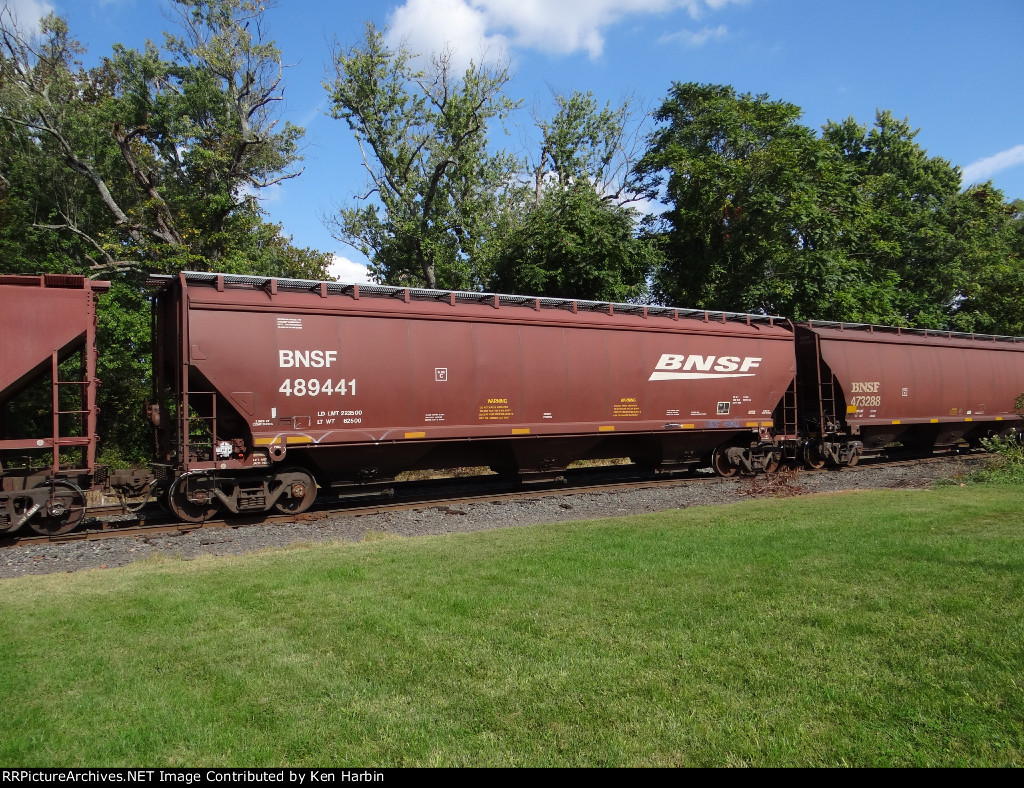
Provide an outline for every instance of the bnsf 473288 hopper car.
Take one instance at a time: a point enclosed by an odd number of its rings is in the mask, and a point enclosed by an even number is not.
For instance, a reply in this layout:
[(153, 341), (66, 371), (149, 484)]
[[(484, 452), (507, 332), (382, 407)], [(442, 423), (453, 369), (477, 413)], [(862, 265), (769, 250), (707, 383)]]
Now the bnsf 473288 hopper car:
[(813, 321), (796, 327), (799, 408), (803, 430), (809, 439), (804, 443), (804, 458), (810, 467), (821, 467), (826, 461), (837, 464), (855, 463), (860, 454), (876, 455), (896, 443), (919, 452), (952, 447), (962, 442), (973, 443), (985, 436), (1019, 430), (1020, 418), (1013, 405), (1024, 390), (1024, 339)]
[(795, 428), (793, 333), (788, 321), (772, 317), (549, 299), (189, 273), (167, 280), (156, 298), (156, 361), (163, 457), (175, 481), (167, 499), (173, 511), (185, 520), (202, 520), (216, 511), (303, 511), (312, 501), (318, 485), (357, 485), (410, 469), (482, 465), (520, 474), (553, 474), (576, 459), (626, 456), (654, 468), (712, 461), (725, 473), (740, 467), (758, 470), (778, 461), (774, 431), (788, 419)]

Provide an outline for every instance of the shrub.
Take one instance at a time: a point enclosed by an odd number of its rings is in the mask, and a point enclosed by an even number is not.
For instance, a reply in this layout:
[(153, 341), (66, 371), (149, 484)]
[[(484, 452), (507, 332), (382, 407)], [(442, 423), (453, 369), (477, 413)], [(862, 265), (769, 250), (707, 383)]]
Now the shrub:
[(1024, 483), (1024, 443), (1020, 435), (1013, 434), (1006, 436), (995, 435), (981, 440), (982, 446), (994, 455), (991, 459), (984, 468), (972, 474), (971, 480), (1001, 483)]

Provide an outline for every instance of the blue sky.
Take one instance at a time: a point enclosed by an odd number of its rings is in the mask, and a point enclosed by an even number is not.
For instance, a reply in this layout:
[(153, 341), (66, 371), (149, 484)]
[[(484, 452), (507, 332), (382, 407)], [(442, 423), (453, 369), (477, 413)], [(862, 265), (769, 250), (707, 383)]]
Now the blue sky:
[[(804, 124), (813, 128), (850, 116), (870, 124), (877, 109), (889, 109), (921, 130), (916, 140), (930, 152), (964, 168), (966, 182), (991, 180), (1009, 198), (1024, 198), (1024, 88), (1019, 70), (1024, 42), (1024, 0), (862, 0), (854, 4), (820, 0), (406, 0), (400, 3), (363, 0), (282, 0), (268, 12), (270, 36), (277, 41), (287, 65), (283, 117), (306, 128), (304, 173), (266, 194), (262, 205), (298, 244), (336, 253), (340, 275), (348, 281), (363, 276), (360, 253), (331, 238), (320, 218), (363, 191), (365, 183), (359, 152), (345, 124), (324, 115), (329, 106), (321, 83), (327, 78), (334, 39), (347, 46), (359, 41), (368, 19), (421, 53), (452, 45), (457, 58), (506, 56), (515, 75), (506, 93), (523, 101), (523, 108), (503, 146), (528, 155), (533, 114), (550, 115), (553, 92), (592, 91), (602, 102), (632, 96), (638, 106), (656, 108), (674, 80), (732, 84), (739, 92), (760, 93), (801, 106)], [(75, 35), (88, 46), (91, 60), (109, 52), (113, 42), (141, 48), (147, 38), (162, 43), (162, 30), (174, 29), (166, 0), (1, 0), (25, 18), (50, 7), (67, 18)]]

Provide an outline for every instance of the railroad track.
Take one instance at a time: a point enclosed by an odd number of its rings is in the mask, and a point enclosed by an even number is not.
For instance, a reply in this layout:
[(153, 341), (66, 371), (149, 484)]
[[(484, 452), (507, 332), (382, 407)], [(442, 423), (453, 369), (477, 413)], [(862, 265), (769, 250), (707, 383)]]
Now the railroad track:
[[(711, 474), (677, 475), (660, 478), (624, 478), (610, 469), (629, 466), (609, 466), (567, 472), (566, 484), (511, 490), (496, 482), (494, 477), (474, 477), (397, 483), (394, 497), (379, 497), (357, 503), (350, 499), (327, 498), (303, 514), (264, 514), (211, 519), (202, 523), (187, 523), (175, 520), (157, 507), (126, 518), (119, 506), (94, 507), (82, 527), (68, 534), (49, 536), (26, 533), (0, 538), (0, 549), (45, 544), (53, 544), (169, 534), (181, 535), (204, 529), (237, 528), (252, 525), (284, 525), (295, 522), (308, 522), (326, 518), (367, 516), (418, 509), (450, 509), (467, 504), (519, 500), (722, 482), (753, 481), (764, 477), (735, 477), (727, 480)], [(865, 461), (852, 468), (826, 469), (816, 471), (796, 469), (796, 478), (808, 475), (841, 473), (852, 474), (881, 467), (910, 466), (950, 461), (950, 454), (936, 457)]]

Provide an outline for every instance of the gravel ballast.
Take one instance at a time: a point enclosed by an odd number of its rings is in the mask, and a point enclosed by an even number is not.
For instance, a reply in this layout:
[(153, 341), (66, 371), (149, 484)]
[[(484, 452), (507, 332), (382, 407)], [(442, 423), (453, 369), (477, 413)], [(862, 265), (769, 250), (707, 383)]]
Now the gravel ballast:
[[(630, 515), (681, 508), (733, 503), (766, 494), (764, 476), (756, 479), (707, 479), (697, 483), (604, 492), (565, 493), (499, 501), (436, 505), (425, 504), (422, 508), (360, 516), (319, 516), (288, 523), (200, 529), (189, 532), (33, 545), (0, 549), (0, 579), (53, 573), (120, 567), (157, 554), (186, 559), (207, 555), (238, 555), (291, 545), (363, 540), (369, 533), (406, 537), (477, 531), (517, 526)], [(978, 458), (952, 458), (939, 462), (878, 466), (831, 472), (794, 474), (775, 491), (787, 494), (826, 493), (846, 490), (892, 488), (926, 488), (937, 480), (962, 476), (978, 463)]]

